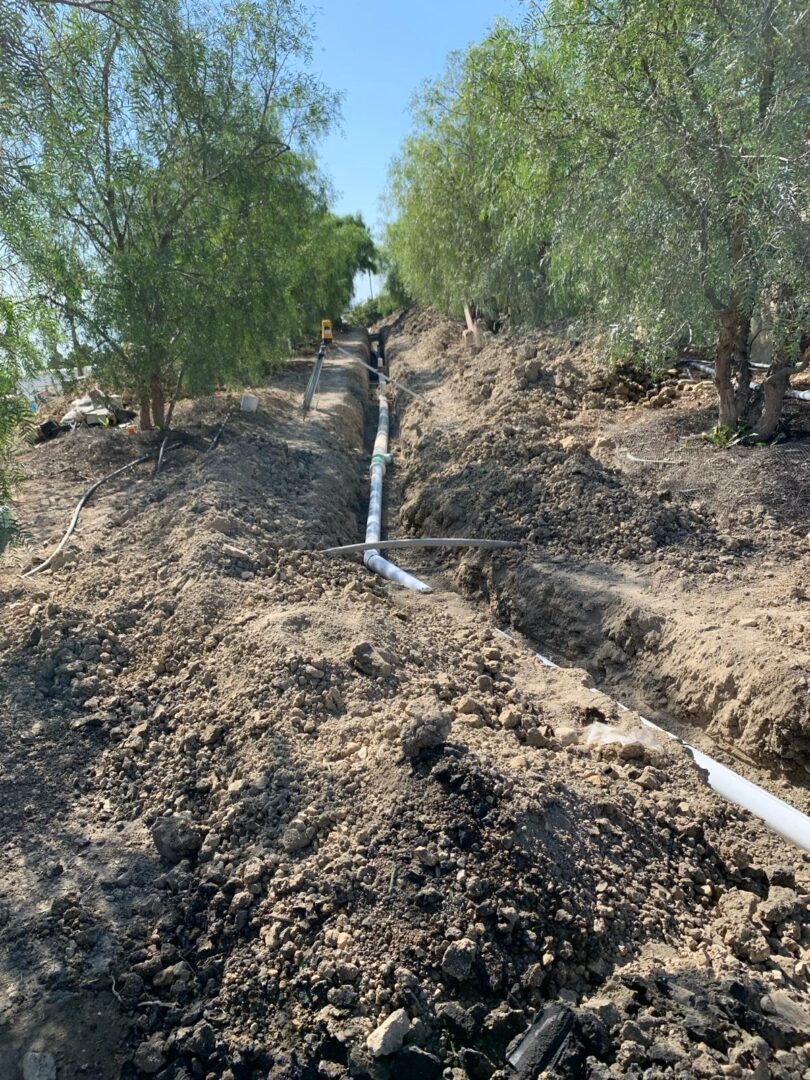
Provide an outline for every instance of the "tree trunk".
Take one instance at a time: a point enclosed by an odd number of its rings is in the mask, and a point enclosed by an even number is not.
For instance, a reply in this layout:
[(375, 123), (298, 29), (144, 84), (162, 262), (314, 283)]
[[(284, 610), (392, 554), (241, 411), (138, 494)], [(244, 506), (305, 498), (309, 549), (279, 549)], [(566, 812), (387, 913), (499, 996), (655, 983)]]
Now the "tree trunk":
[(715, 370), (715, 382), (719, 399), (718, 423), (720, 427), (736, 428), (747, 414), (751, 392), (750, 383), (750, 356), (751, 320), (748, 314), (741, 311), (736, 303), (721, 313)]
[(750, 365), (751, 335), (751, 316), (746, 313), (739, 313), (737, 321), (734, 366), (735, 370), (735, 397), (738, 420), (744, 418), (748, 406), (751, 390)]
[(149, 394), (146, 390), (142, 390), (139, 395), (140, 421), (140, 426), (142, 431), (152, 430), (152, 423)]
[(762, 388), (763, 402), (761, 415), (751, 437), (759, 441), (768, 441), (774, 436), (782, 413), (785, 393), (788, 387), (790, 376), (790, 370), (789, 365), (768, 374)]
[(165, 424), (165, 402), (162, 382), (159, 375), (155, 374), (151, 377), (150, 383), (151, 405), (152, 416), (155, 426), (162, 429)]
[(733, 381), (733, 373), (736, 348), (738, 323), (736, 310), (731, 309), (723, 312), (720, 318), (720, 326), (715, 367), (715, 380), (719, 401), (718, 425), (721, 427), (736, 428), (739, 417), (737, 405), (737, 398)]
[[(750, 367), (749, 363), (751, 324), (751, 312), (744, 304), (738, 280), (734, 284), (729, 302), (720, 315), (720, 326), (715, 371), (715, 379), (719, 400), (718, 423), (720, 427), (737, 428), (748, 407), (750, 394)], [(745, 219), (738, 213), (729, 224), (729, 251), (737, 278), (746, 256), (746, 238)]]

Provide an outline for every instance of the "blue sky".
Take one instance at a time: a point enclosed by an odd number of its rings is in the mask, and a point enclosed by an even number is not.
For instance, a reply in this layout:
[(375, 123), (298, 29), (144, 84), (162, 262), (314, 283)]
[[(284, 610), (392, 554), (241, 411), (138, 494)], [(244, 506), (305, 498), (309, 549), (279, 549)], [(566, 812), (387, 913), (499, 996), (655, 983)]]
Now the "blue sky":
[[(448, 54), (482, 38), (491, 24), (500, 16), (519, 20), (524, 9), (518, 0), (321, 0), (313, 21), (317, 38), (313, 68), (328, 86), (344, 93), (342, 131), (335, 131), (320, 147), (321, 168), (332, 178), (336, 194), (336, 208), (339, 213), (361, 213), (376, 234), (382, 222), (380, 199), (385, 190), (388, 166), (410, 128), (408, 107), (415, 90), (424, 80), (441, 74)], [(358, 289), (358, 300), (367, 296), (367, 288)]]

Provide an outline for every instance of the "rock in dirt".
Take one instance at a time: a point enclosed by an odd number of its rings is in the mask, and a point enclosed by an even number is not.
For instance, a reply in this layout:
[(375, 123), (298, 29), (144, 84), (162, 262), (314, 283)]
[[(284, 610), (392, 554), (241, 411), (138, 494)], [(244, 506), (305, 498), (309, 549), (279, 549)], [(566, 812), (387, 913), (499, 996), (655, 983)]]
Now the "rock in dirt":
[(133, 1063), (139, 1071), (148, 1075), (154, 1075), (163, 1067), (166, 1059), (160, 1042), (154, 1039), (150, 1039), (140, 1044), (133, 1057)]
[(405, 1009), (400, 1008), (386, 1018), (368, 1037), (366, 1045), (373, 1057), (383, 1057), (395, 1053), (401, 1047), (405, 1037), (410, 1029), (410, 1020)]
[(391, 1061), (390, 1072), (391, 1080), (436, 1080), (443, 1075), (443, 1067), (441, 1061), (432, 1054), (416, 1046), (407, 1046)]
[(451, 725), (450, 714), (444, 710), (436, 697), (428, 694), (413, 700), (408, 706), (408, 716), (400, 730), (400, 742), (404, 755), (409, 758), (415, 757), (422, 751), (440, 746), (444, 743), (450, 731)]
[(30, 1050), (24, 1057), (22, 1064), (22, 1072), (23, 1080), (56, 1080), (57, 1073), (55, 1059), (50, 1053)]
[(768, 899), (759, 903), (757, 913), (762, 921), (770, 926), (778, 926), (801, 912), (806, 905), (794, 890), (784, 887), (772, 885), (769, 890)]
[(469, 976), (476, 954), (476, 943), (466, 937), (459, 940), (450, 944), (444, 954), (442, 961), (443, 972), (449, 977), (460, 981), (465, 979)]
[(171, 863), (176, 863), (195, 854), (201, 848), (203, 837), (201, 832), (185, 815), (172, 815), (162, 819), (155, 824), (152, 830), (152, 836), (156, 847), (162, 858)]
[(393, 672), (393, 665), (383, 652), (370, 643), (364, 642), (359, 644), (353, 649), (352, 662), (358, 670), (370, 676), (386, 678)]
[(307, 847), (315, 836), (316, 830), (314, 824), (302, 818), (296, 818), (290, 824), (282, 836), (280, 842), (284, 852), (291, 853), (299, 851)]
[(216, 1047), (216, 1036), (212, 1026), (203, 1020), (196, 1025), (186, 1043), (186, 1048), (197, 1057), (207, 1061), (212, 1055)]
[(550, 1006), (539, 1015), (529, 1029), (511, 1043), (507, 1051), (507, 1059), (510, 1069), (508, 1076), (522, 1080), (533, 1080), (546, 1070), (556, 1064), (562, 1049), (573, 1028), (574, 1014), (566, 1006)]

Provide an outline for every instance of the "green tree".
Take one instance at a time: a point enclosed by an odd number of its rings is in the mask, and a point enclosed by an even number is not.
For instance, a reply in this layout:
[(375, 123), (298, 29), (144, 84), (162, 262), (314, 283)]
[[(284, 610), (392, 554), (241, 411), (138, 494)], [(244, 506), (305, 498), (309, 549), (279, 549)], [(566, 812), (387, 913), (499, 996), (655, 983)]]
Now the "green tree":
[(387, 244), (409, 295), (460, 315), (466, 302), (490, 316), (508, 310), (523, 320), (536, 320), (559, 313), (561, 305), (548, 289), (546, 262), (554, 202), (551, 172), (557, 163), (516, 118), (513, 106), (525, 93), (525, 80), (516, 86), (515, 69), (526, 53), (526, 44), (517, 29), (501, 23), (483, 43), (450, 59), (445, 78), (424, 87), (414, 103), (415, 129), (391, 170), (391, 198), (396, 217), (388, 229)]
[[(388, 241), (414, 296), (456, 312), (467, 299), (489, 310), (507, 305), (524, 320), (588, 311), (620, 333), (642, 330), (649, 349), (668, 350), (689, 339), (715, 338), (719, 423), (732, 428), (745, 423), (759, 439), (774, 434), (789, 377), (810, 362), (801, 334), (808, 325), (810, 221), (806, 198), (809, 152), (806, 113), (810, 84), (810, 28), (803, 5), (793, 0), (548, 0), (521, 29), (502, 25), (462, 60), (452, 60), (447, 78), (423, 91), (416, 109), (416, 128), (393, 169), (392, 192), (396, 216)], [(750, 347), (759, 325), (767, 324), (774, 343), (773, 364), (760, 388), (750, 388)]]
[[(786, 0), (743, 3), (736, 0), (678, 0), (599, 3), (555, 0), (537, 15), (536, 76), (528, 75), (540, 92), (536, 127), (553, 142), (572, 126), (578, 137), (567, 147), (575, 165), (559, 223), (557, 272), (583, 280), (606, 316), (632, 318), (661, 329), (671, 338), (715, 332), (719, 423), (730, 428), (746, 422), (761, 439), (774, 434), (789, 373), (796, 367), (801, 331), (807, 317), (808, 251), (808, 217), (800, 195), (809, 163), (804, 109), (810, 84), (808, 21), (803, 5)], [(771, 316), (781, 345), (761, 391), (751, 392), (749, 362), (753, 319)]]
[(303, 275), (298, 285), (299, 305), (306, 329), (310, 332), (319, 326), (323, 317), (335, 320), (344, 313), (352, 297), (355, 277), (360, 272), (376, 271), (377, 251), (372, 237), (361, 215), (338, 216), (330, 212), (325, 200), (312, 216), (300, 262)]
[(109, 377), (140, 391), (143, 426), (163, 423), (165, 395), (182, 373), (192, 390), (210, 386), (217, 378), (249, 375), (283, 353), (300, 320), (294, 287), (302, 276), (298, 266), (300, 231), (312, 214), (314, 171), (309, 155), (312, 141), (323, 129), (334, 104), (317, 81), (301, 72), (311, 46), (302, 10), (287, 0), (242, 3), (221, 15), (168, 2), (148, 7), (146, 24), (137, 5), (118, 21), (85, 10), (51, 15), (37, 49), (39, 72), (26, 98), (34, 136), (27, 145), (34, 163), (16, 172), (4, 222), (8, 242), (21, 254), (42, 303), (60, 311), (67, 334), (86, 348)]
[[(15, 460), (15, 442), (31, 422), (30, 405), (21, 391), (22, 381), (36, 373), (36, 358), (33, 342), (38, 330), (31, 321), (31, 314), (24, 304), (0, 297), (0, 553), (15, 536), (16, 528), (10, 509), (10, 503), (14, 492), (24, 478)], [(46, 329), (42, 325), (39, 336)]]

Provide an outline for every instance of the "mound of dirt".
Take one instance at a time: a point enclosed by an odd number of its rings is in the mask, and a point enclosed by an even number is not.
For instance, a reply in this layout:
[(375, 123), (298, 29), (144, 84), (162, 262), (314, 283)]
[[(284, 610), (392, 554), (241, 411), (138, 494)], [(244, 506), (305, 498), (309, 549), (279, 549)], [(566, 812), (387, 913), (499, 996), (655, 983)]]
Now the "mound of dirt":
[(401, 521), (410, 533), (434, 536), (463, 535), (522, 541), (524, 550), (501, 556), (478, 553), (434, 557), (428, 565), (448, 567), (465, 593), (489, 601), (497, 618), (523, 631), (545, 651), (586, 667), (601, 684), (631, 698), (681, 734), (742, 757), (747, 765), (766, 765), (803, 790), (788, 796), (807, 804), (810, 711), (808, 707), (810, 605), (808, 487), (810, 445), (800, 441), (768, 449), (717, 449), (696, 437), (710, 425), (711, 386), (674, 377), (650, 391), (623, 373), (599, 366), (597, 343), (577, 340), (561, 326), (527, 335), (492, 336), (478, 353), (462, 349), (459, 324), (419, 310), (401, 319), (389, 337), (387, 353), (393, 376), (421, 395), (421, 402), (401, 396)]
[(261, 393), (257, 415), (232, 419), (216, 452), (172, 461), (159, 479), (102, 501), (74, 544), (75, 560), (40, 578), (0, 578), (7, 615), (0, 649), (0, 734), (4, 763), (0, 1074), (185, 1078), (467, 1078), (767, 1075), (788, 1080), (810, 1067), (809, 860), (709, 790), (689, 755), (672, 741), (660, 741), (591, 687), (584, 671), (544, 669), (525, 648), (492, 629), (486, 614), (444, 591), (427, 598), (404, 592), (349, 562), (326, 559), (313, 549), (352, 539), (367, 484), (367, 457), (360, 454), (366, 376), (348, 363), (327, 366), (318, 410), (302, 422), (299, 402), (309, 369), (293, 365)]

